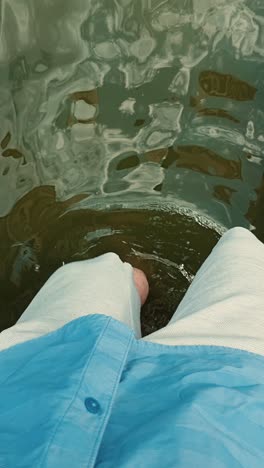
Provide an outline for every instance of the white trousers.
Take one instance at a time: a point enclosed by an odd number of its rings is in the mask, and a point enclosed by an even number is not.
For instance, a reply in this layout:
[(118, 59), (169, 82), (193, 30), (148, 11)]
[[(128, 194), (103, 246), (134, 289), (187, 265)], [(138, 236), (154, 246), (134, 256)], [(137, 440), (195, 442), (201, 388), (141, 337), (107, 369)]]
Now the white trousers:
[[(167, 326), (143, 338), (144, 341), (166, 345), (213, 345), (233, 347), (264, 355), (264, 245), (244, 228), (233, 228), (222, 237), (200, 269), (172, 318)], [(75, 318), (90, 314), (105, 314), (121, 321), (133, 329), (137, 338), (141, 338), (140, 323), (140, 300), (133, 281), (132, 266), (122, 262), (116, 254), (109, 253), (93, 259), (69, 264), (62, 267), (52, 275), (14, 326), (0, 333), (0, 350), (21, 342), (37, 337), (59, 328)]]

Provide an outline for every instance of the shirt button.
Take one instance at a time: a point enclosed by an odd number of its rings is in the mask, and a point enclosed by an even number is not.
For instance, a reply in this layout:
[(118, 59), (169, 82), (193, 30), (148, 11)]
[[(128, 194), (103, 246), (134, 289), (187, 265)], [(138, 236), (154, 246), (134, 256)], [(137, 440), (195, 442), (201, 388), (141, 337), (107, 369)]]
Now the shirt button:
[(84, 404), (85, 402), (85, 406), (88, 412), (95, 414), (99, 413), (99, 412), (101, 408), (99, 403), (96, 399), (92, 398), (86, 398)]

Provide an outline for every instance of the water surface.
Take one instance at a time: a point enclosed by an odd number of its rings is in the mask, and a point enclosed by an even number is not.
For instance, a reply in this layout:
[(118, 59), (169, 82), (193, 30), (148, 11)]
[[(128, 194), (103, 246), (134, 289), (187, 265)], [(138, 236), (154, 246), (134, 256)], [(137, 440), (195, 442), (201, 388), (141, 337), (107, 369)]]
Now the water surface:
[(0, 285), (2, 301), (0, 316), (1, 330), (14, 323), (46, 278), (63, 262), (92, 257), (109, 250), (119, 253), (122, 258), (144, 268), (151, 279), (151, 297), (143, 313), (144, 333), (151, 331), (167, 322), (200, 265), (210, 252), (222, 232), (238, 224), (251, 230), (264, 240), (263, 208), (264, 94), (264, 3), (259, 0), (121, 0), (105, 1), (34, 0), (1, 1), (0, 79), (0, 218)]

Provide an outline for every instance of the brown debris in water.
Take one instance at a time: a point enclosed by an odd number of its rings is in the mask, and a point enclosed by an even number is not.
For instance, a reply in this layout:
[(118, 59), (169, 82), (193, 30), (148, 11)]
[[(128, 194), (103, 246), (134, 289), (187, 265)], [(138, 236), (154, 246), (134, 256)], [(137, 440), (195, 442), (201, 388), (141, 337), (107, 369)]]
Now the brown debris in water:
[(213, 196), (217, 199), (221, 200), (230, 205), (231, 205), (231, 198), (233, 194), (237, 192), (237, 190), (231, 188), (223, 185), (216, 185), (214, 188)]
[(241, 121), (234, 117), (226, 111), (222, 109), (208, 108), (202, 108), (204, 109), (199, 109), (198, 112), (201, 115), (210, 116), (214, 116), (223, 118), (227, 119), (236, 123), (241, 123), (239, 122)]
[(232, 99), (239, 101), (243, 101), (254, 100), (257, 89), (245, 81), (235, 77), (230, 74), (223, 74), (218, 72), (207, 70), (209, 71), (202, 71), (199, 76), (199, 83), (202, 89), (206, 94), (210, 96), (221, 97)]
[(94, 106), (98, 104), (99, 101), (98, 96), (97, 90), (96, 88), (88, 91), (79, 91), (75, 92), (70, 95), (71, 100), (76, 101), (80, 100), (84, 100), (87, 104), (94, 105)]
[(24, 155), (19, 150), (15, 149), (11, 148), (13, 149), (7, 149), (2, 152), (2, 156), (5, 157), (12, 157), (16, 159), (23, 158), (24, 158)]
[(190, 145), (178, 146), (176, 150), (170, 147), (166, 159), (162, 162), (162, 167), (167, 168), (175, 162), (177, 167), (190, 169), (194, 171), (204, 173), (204, 174), (232, 179), (241, 179), (241, 161), (228, 160), (211, 150), (202, 146)]
[(126, 157), (119, 161), (116, 167), (116, 169), (117, 171), (122, 170), (133, 168), (139, 166), (140, 162), (139, 158), (137, 154), (133, 154), (126, 156)]
[(199, 107), (201, 104), (201, 96), (190, 96), (190, 100), (189, 103), (191, 107), (196, 108), (194, 107)]
[(4, 138), (2, 139), (1, 144), (1, 148), (4, 149), (7, 147), (11, 139), (11, 133), (8, 131)]
[(138, 127), (143, 125), (145, 123), (145, 119), (137, 119), (134, 124), (134, 126)]
[(167, 148), (163, 148), (161, 149), (153, 150), (149, 151), (144, 154), (144, 160), (151, 162), (160, 163), (166, 156), (168, 152), (168, 150)]

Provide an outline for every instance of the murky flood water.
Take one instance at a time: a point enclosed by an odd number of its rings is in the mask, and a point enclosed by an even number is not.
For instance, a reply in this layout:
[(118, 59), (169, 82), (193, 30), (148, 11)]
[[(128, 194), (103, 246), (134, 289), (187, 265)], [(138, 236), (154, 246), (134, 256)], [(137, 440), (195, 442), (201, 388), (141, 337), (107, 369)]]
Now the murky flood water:
[(237, 224), (249, 228), (264, 241), (264, 194), (263, 171), (264, 135), (264, 6), (263, 0), (96, 0), (20, 0), (1, 3), (0, 78), (0, 180), (0, 287), (1, 293), (0, 330), (13, 324), (50, 274), (64, 262), (93, 257), (110, 250), (117, 252), (122, 258), (145, 270), (150, 279), (151, 295), (142, 315), (143, 333), (148, 333), (166, 324), (198, 269), (223, 231)]

